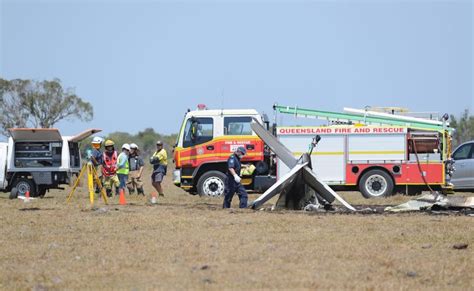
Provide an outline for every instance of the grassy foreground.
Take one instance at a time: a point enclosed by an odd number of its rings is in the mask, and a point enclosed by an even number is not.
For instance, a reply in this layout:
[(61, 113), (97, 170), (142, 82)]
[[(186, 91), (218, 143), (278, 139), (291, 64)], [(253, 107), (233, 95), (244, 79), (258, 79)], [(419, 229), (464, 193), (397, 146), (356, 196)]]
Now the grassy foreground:
[[(19, 200), (9, 200), (6, 193), (0, 195), (0, 216), (2, 223), (0, 230), (0, 289), (159, 289), (405, 289), (472, 290), (474, 283), (474, 221), (472, 217), (451, 215), (436, 216), (423, 213), (370, 215), (354, 214), (314, 214), (284, 211), (274, 212), (231, 209), (223, 211), (220, 199), (208, 199), (190, 195), (171, 185), (169, 174), (166, 183), (166, 197), (161, 199), (156, 207), (147, 204), (148, 197), (126, 196), (130, 205), (120, 206), (116, 197), (106, 207), (101, 200), (95, 204), (98, 209), (91, 210), (85, 189), (80, 189), (70, 204), (66, 204), (67, 191), (54, 191), (45, 198), (26, 203)], [(411, 198), (403, 196), (395, 196), (387, 199), (367, 200), (361, 198), (359, 193), (341, 193), (352, 204), (398, 204)], [(461, 250), (453, 249), (453, 244), (468, 243), (468, 248)], [(146, 188), (150, 194), (151, 187), (148, 182)], [(258, 196), (252, 194), (250, 201)], [(237, 207), (237, 199), (232, 206)]]

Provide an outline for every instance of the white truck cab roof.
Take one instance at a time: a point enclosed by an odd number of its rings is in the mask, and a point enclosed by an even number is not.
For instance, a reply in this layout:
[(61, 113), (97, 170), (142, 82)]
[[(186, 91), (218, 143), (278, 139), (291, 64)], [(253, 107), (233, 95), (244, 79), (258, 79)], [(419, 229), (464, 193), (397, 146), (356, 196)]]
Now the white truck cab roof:
[(191, 111), (187, 113), (187, 116), (204, 117), (211, 117), (230, 116), (234, 115), (237, 116), (259, 116), (259, 112), (254, 109), (224, 109), (218, 110), (214, 109), (212, 110), (197, 110)]

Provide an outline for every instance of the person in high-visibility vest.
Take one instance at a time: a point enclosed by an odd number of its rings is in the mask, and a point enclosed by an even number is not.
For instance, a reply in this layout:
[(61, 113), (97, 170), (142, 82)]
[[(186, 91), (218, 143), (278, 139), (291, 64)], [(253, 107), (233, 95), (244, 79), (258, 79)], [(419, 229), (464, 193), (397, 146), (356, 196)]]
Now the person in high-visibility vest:
[(119, 189), (125, 191), (128, 179), (129, 169), (129, 161), (130, 145), (128, 144), (123, 144), (122, 149), (122, 151), (118, 157), (117, 168), (117, 174), (119, 181)]
[(115, 186), (115, 191), (117, 196), (119, 193), (119, 180), (117, 176), (117, 153), (114, 147), (115, 143), (111, 140), (107, 140), (105, 143), (105, 150), (103, 154), (102, 163), (102, 171), (103, 183), (108, 197), (112, 197), (112, 187)]
[[(167, 151), (163, 148), (163, 144), (160, 140), (156, 142), (157, 150), (150, 159), (150, 163), (153, 165), (152, 184), (160, 196), (164, 196), (163, 188), (161, 184), (165, 175), (167, 171)], [(157, 201), (156, 193), (152, 193), (151, 203), (155, 204)]]

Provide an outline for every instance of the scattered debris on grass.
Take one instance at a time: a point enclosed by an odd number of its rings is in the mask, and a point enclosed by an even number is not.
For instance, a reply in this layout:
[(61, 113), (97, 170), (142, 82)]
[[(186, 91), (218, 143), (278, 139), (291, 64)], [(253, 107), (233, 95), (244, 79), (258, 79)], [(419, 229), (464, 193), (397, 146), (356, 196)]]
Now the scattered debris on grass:
[(456, 244), (455, 244), (452, 246), (454, 250), (455, 249), (459, 250), (466, 249), (468, 248), (468, 244), (466, 243), (458, 243)]
[(474, 197), (451, 196), (447, 196), (435, 193), (434, 195), (430, 193), (422, 196), (418, 198), (396, 206), (390, 206), (384, 209), (388, 212), (398, 212), (419, 211), (423, 211), (427, 210), (439, 214), (443, 214), (442, 210), (443, 211), (455, 211), (470, 210), (474, 210)]

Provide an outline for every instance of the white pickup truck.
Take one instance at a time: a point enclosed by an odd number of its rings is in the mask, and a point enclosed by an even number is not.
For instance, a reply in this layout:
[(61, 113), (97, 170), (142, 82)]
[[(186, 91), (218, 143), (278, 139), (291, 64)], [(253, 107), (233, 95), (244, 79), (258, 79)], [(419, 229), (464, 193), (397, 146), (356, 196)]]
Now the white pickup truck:
[(74, 136), (62, 136), (57, 129), (23, 128), (17, 128), (13, 129), (9, 129), (10, 136), (8, 142), (0, 143), (0, 192), (10, 192), (10, 198), (13, 199), (19, 196), (24, 196), (28, 191), (31, 197), (39, 196), (40, 197), (44, 196), (49, 189), (62, 189), (60, 185), (70, 184), (73, 176), (78, 175), (81, 169), (81, 157), (79, 147), (79, 142), (96, 133), (102, 131), (98, 129), (90, 129)]

